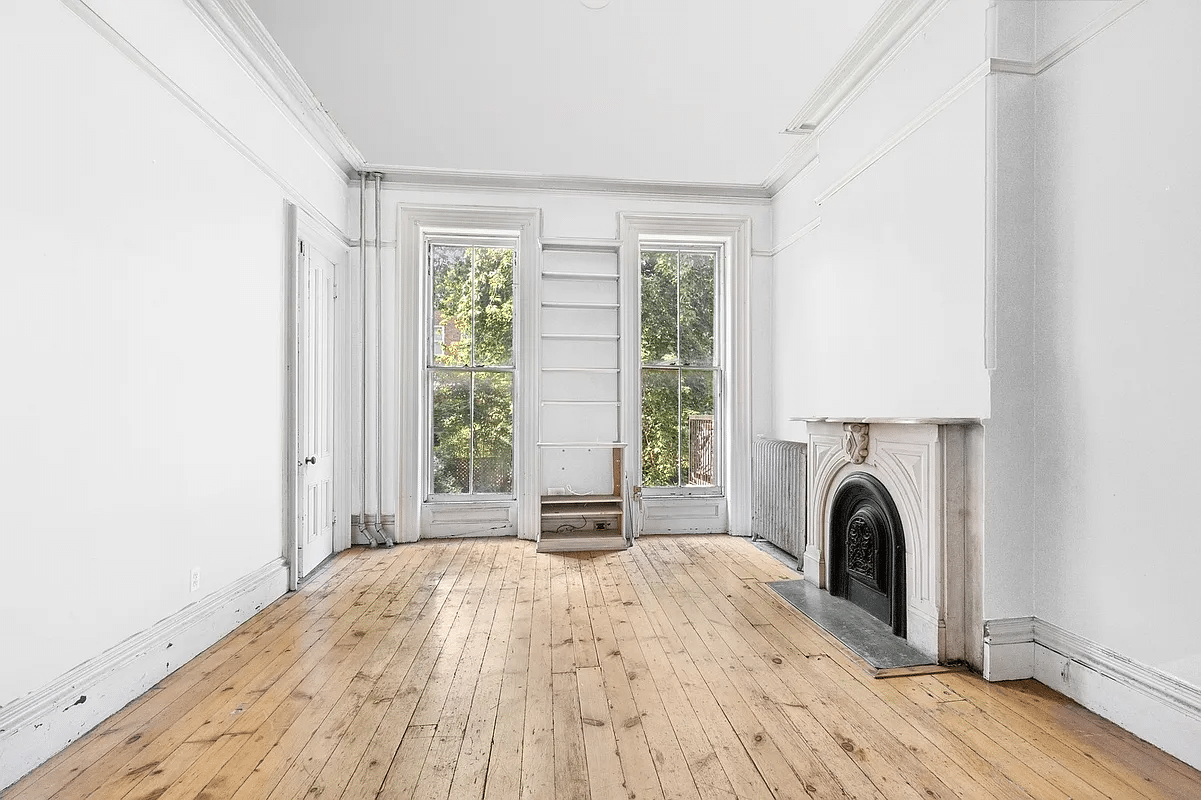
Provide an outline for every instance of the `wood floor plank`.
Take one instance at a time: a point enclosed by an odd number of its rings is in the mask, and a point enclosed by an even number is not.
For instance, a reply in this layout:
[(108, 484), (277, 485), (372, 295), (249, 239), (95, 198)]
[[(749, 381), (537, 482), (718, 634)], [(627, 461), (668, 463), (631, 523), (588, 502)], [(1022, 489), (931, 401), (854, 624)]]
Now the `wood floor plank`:
[(408, 800), (412, 798), (432, 742), (432, 736), (404, 735), (392, 761), (385, 780), (376, 796), (381, 800)]
[[(358, 595), (353, 592), (343, 597), (331, 594), (332, 607), (343, 609), (340, 616), (306, 630), (299, 619), (288, 626), (284, 634), (276, 637), (262, 637), (263, 647), (253, 646), (242, 650), (212, 674), (204, 678), (136, 732), (53, 796), (59, 800), (75, 797), (89, 797), (97, 790), (98, 782), (108, 780), (107, 792), (121, 796), (118, 785), (135, 781), (143, 771), (154, 769), (180, 745), (197, 738), (215, 740), (235, 724), (237, 710), (254, 702), (258, 698), (244, 691), (260, 671), (277, 662), (280, 655), (288, 661), (323, 639), (328, 631), (351, 627), (363, 611), (352, 607)], [(374, 564), (356, 586), (356, 591), (378, 593), (377, 582), (386, 569)], [(313, 607), (313, 612), (325, 616), (326, 604), (322, 602)], [(121, 776), (114, 782), (109, 773), (115, 767)]]
[(510, 800), (521, 795), (523, 750), (526, 715), (526, 705), (534, 611), (536, 552), (531, 548), (518, 545), (514, 548), (520, 557), (511, 627), (507, 651), (505, 655), (492, 744), (487, 769), (484, 800)]
[[(588, 782), (579, 689), (574, 669), (570, 672), (557, 672), (552, 674), (552, 692), (554, 759), (554, 797), (558, 800), (589, 800), (591, 796)], [(595, 800), (603, 800), (599, 791)]]
[[(706, 800), (724, 800), (735, 797), (735, 792), (718, 756), (706, 733), (706, 727), (693, 709), (664, 649), (662, 640), (652, 626), (641, 603), (623, 599), (619, 605), (629, 622), (630, 635), (634, 637), (680, 748), (689, 774), (700, 796)], [(627, 570), (627, 554), (617, 554), (615, 558), (622, 562), (621, 569), (613, 570), (620, 598), (632, 597), (635, 581)], [(620, 647), (626, 648), (620, 626), (618, 632)], [(753, 769), (744, 752), (746, 767)], [(731, 740), (734, 736), (731, 729), (726, 735)], [(665, 792), (672, 781), (665, 781)], [(766, 793), (766, 784), (758, 783)]]
[[(653, 679), (639, 640), (626, 609), (616, 591), (616, 583), (610, 566), (617, 559), (612, 553), (592, 559), (591, 565), (596, 573), (598, 586), (610, 581), (614, 589), (609, 598), (595, 613), (607, 615), (610, 628), (606, 633), (612, 637), (617, 652), (602, 658), (602, 668), (620, 658), (620, 673), (628, 683), (630, 698), (640, 720), (639, 728), (645, 736), (652, 767), (656, 774), (663, 797), (669, 800), (700, 800), (700, 794), (666, 710), (664, 701)], [(618, 675), (606, 673), (606, 680), (620, 680)], [(599, 629), (594, 621), (594, 630)]]
[(296, 591), (280, 599), (5, 792), (2, 800), (336, 800), (586, 800), (761, 800), (828, 797), (874, 800), (1025, 800), (1068, 797), (1107, 800), (1194, 800), (1201, 797), (1201, 774), (1037, 682), (989, 684), (969, 672), (873, 679), (857, 657), (781, 599), (766, 582), (796, 577), (791, 568), (744, 540), (725, 536), (643, 537), (629, 551), (538, 555), (533, 543), (504, 538), (424, 541), (387, 550), (356, 548), (329, 561)]
[(614, 798), (627, 796), (626, 779), (623, 770), (623, 757), (619, 752), (600, 666), (579, 668), (576, 672), (588, 784), (591, 794), (597, 798)]
[[(712, 642), (711, 650), (722, 653), (719, 663), (728, 670), (743, 670), (754, 682), (749, 691), (761, 690), (762, 698), (753, 703), (769, 721), (792, 725), (801, 739), (842, 788), (857, 796), (870, 796), (873, 792), (891, 798), (914, 800), (921, 798), (949, 798), (954, 795), (936, 776), (926, 771), (916, 759), (906, 758), (903, 750), (891, 748), (892, 764), (886, 761), (879, 747), (889, 737), (872, 737), (861, 729), (839, 728), (837, 722), (847, 723), (835, 709), (825, 709), (820, 721), (799, 693), (804, 674), (781, 675), (765, 652), (770, 649), (752, 622), (743, 615), (742, 608), (748, 603), (734, 603), (733, 595), (749, 589), (749, 585), (728, 586), (730, 594), (718, 590), (695, 559), (683, 569), (681, 582), (690, 581), (694, 597), (702, 598), (697, 608), (712, 611), (714, 624), (709, 635), (722, 637)], [(922, 776), (913, 785), (898, 777), (898, 773)], [(765, 621), (764, 615), (756, 609), (753, 618)]]
[[(737, 730), (735, 720), (729, 719), (703, 674), (705, 666), (694, 659), (680, 639), (676, 624), (667, 618), (664, 607), (671, 599), (665, 595), (661, 600), (658, 588), (661, 582), (658, 574), (640, 547), (630, 555), (631, 578), (639, 588), (642, 608), (646, 609), (657, 636), (664, 642), (668, 663), (680, 684), (684, 697), (703, 726), (705, 734), (736, 796), (740, 798), (771, 798), (776, 794), (757, 764), (751, 749), (744, 745), (744, 731)], [(753, 742), (756, 733), (752, 732), (749, 736)]]
[[(289, 619), (299, 618), (306, 607), (329, 597), (342, 581), (349, 581), (370, 566), (366, 561), (342, 557), (320, 572), (312, 585), (273, 604), (223, 638), (180, 670), (92, 730), (73, 745), (32, 773), (5, 794), (6, 800), (39, 799), (50, 797), (94, 765), (102, 774), (113, 768), (114, 762), (126, 760), (138, 743), (153, 736), (161, 725), (174, 723), (176, 710), (188, 704), (172, 705), (185, 695), (197, 696), (217, 685), (230, 673), (227, 666), (235, 659), (243, 659), (267, 645), (266, 633)], [(330, 594), (318, 595), (320, 587), (330, 583)], [(126, 756), (111, 754), (117, 748), (124, 749)]]
[(750, 752), (757, 757), (757, 764), (776, 793), (785, 792), (789, 796), (838, 797), (847, 792), (854, 796), (881, 800), (882, 796), (852, 763), (852, 769), (839, 769), (839, 777), (831, 771), (831, 767), (845, 767), (845, 752), (835, 746), (834, 762), (824, 759), (784, 721), (784, 716), (744, 667), (738, 669), (719, 628), (725, 624), (701, 591), (686, 583), (685, 570), (689, 557), (666, 541), (655, 543), (655, 552), (661, 554), (659, 575), (674, 603), (667, 606), (667, 613), (683, 631), (682, 637), (693, 656), (706, 664), (706, 678), (727, 715), (740, 731)]

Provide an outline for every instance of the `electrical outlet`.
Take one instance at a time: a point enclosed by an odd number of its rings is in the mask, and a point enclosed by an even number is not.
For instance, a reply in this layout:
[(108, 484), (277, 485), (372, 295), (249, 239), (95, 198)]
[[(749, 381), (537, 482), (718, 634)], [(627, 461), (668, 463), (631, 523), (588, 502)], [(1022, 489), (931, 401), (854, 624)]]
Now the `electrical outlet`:
[(190, 577), (190, 592), (197, 592), (200, 588), (201, 582), (200, 569), (197, 567), (191, 570)]

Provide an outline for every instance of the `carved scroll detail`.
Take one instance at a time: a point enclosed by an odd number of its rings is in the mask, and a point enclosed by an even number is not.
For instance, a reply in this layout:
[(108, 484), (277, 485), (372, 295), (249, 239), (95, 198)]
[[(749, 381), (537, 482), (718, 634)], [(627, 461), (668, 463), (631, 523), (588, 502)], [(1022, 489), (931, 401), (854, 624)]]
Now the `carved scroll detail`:
[(862, 424), (848, 423), (843, 425), (844, 433), (843, 441), (844, 453), (851, 463), (856, 465), (864, 463), (868, 455), (869, 439), (869, 424)]

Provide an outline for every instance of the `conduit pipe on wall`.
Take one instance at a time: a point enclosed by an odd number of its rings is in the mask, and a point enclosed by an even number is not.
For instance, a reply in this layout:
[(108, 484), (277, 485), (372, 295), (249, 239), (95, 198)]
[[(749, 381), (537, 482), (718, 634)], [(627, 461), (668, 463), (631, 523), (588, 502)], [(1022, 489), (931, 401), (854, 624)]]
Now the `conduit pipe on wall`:
[(394, 545), (392, 538), (386, 532), (383, 521), (382, 419), (383, 395), (382, 347), (383, 341), (383, 308), (382, 209), (382, 174), (374, 173), (374, 181), (376, 290), (375, 341), (376, 371), (376, 400), (375, 405), (376, 423), (375, 427), (376, 435), (376, 532), (382, 543), (389, 547)]
[(368, 434), (367, 415), (368, 383), (367, 368), (368, 362), (367, 345), (368, 307), (366, 215), (366, 174), (359, 172), (360, 192), (359, 249), (361, 272), (361, 324), (362, 336), (360, 352), (361, 375), (361, 462), (360, 477), (361, 489), (359, 523), (358, 532), (372, 546), (377, 545), (367, 522), (367, 469), (368, 461), (367, 448)]

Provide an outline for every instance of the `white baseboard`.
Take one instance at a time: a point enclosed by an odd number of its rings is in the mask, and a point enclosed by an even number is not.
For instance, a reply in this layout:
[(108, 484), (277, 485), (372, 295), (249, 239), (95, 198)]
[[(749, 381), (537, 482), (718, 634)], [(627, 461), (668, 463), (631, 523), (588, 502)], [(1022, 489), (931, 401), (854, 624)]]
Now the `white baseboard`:
[(159, 682), (286, 592), (288, 579), (286, 562), (281, 557), (113, 647), (34, 692), (0, 709), (0, 790), (6, 788)]
[(1000, 681), (1024, 679), (1034, 677), (1035, 617), (1028, 617), (988, 620), (984, 623), (983, 676), (987, 681)]
[(1155, 668), (1137, 662), (1048, 622), (1036, 620), (1034, 678), (1196, 768), (1201, 769), (1201, 689)]
[(1201, 689), (1158, 669), (1140, 663), (1036, 616), (985, 621), (984, 678), (993, 681), (1034, 678), (1194, 767), (1201, 769)]

